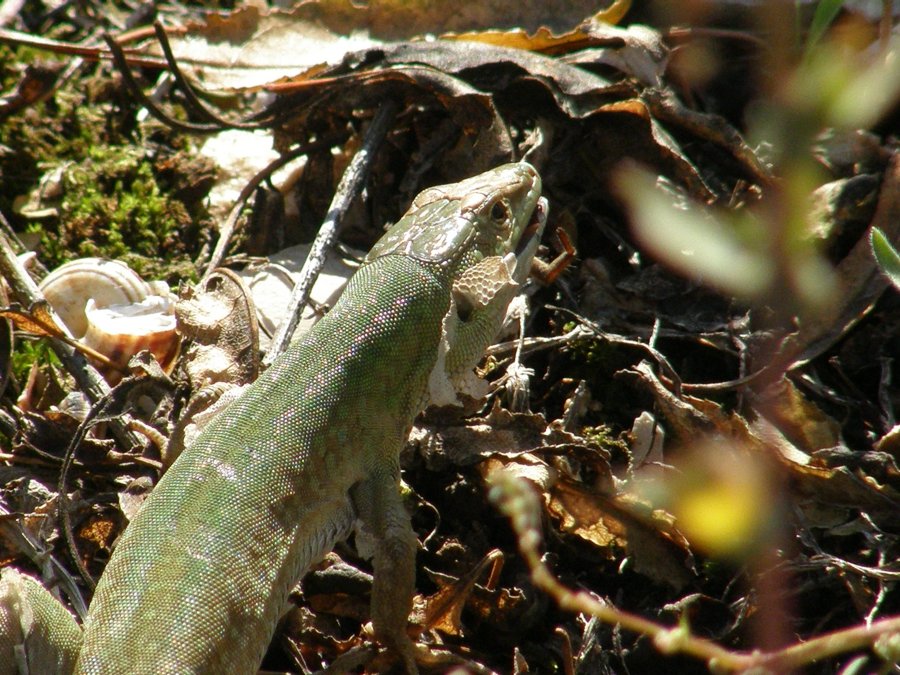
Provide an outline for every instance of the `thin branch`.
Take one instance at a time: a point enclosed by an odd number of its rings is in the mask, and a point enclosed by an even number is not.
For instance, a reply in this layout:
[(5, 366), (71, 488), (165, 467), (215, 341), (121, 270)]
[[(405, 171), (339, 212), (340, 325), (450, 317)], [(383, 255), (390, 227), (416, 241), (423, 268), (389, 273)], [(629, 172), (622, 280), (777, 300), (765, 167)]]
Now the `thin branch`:
[[(6, 28), (0, 28), (0, 43), (25, 46), (58, 54), (64, 54), (76, 56), (92, 61), (99, 61), (113, 57), (97, 47), (74, 44), (28, 34)], [(166, 64), (163, 58), (122, 51), (128, 63), (133, 66), (146, 67), (165, 68)]]
[(615, 344), (633, 347), (648, 354), (659, 366), (662, 372), (669, 377), (677, 395), (681, 394), (682, 382), (680, 376), (664, 355), (648, 343), (630, 339), (623, 336), (609, 333), (605, 331), (595, 322), (590, 320), (567, 308), (551, 305), (546, 305), (547, 309), (570, 315), (595, 334), (597, 338), (607, 340)]
[(258, 122), (231, 121), (218, 116), (205, 106), (196, 95), (192, 86), (184, 76), (176, 60), (164, 28), (159, 21), (155, 21), (153, 25), (158, 40), (162, 49), (171, 73), (180, 87), (188, 105), (199, 115), (219, 128), (231, 128), (253, 130), (262, 128), (262, 124)]
[(111, 423), (125, 416), (128, 396), (138, 397), (134, 392), (153, 391), (162, 388), (172, 390), (174, 386), (171, 381), (154, 361), (155, 368), (146, 368), (142, 374), (126, 378), (99, 401), (93, 404), (90, 411), (81, 422), (66, 450), (58, 481), (58, 505), (57, 510), (70, 558), (84, 581), (93, 590), (96, 586), (96, 582), (90, 574), (80, 556), (74, 536), (68, 497), (68, 474), (76, 459), (77, 452), (91, 428), (100, 423)]
[(325, 219), (313, 243), (309, 254), (300, 273), (300, 277), (293, 290), (286, 312), (286, 317), (279, 327), (273, 339), (271, 347), (264, 359), (265, 365), (271, 365), (275, 358), (285, 350), (298, 323), (302, 309), (308, 301), (312, 287), (323, 265), (328, 249), (334, 245), (341, 223), (352, 201), (361, 191), (374, 157), (375, 151), (382, 142), (397, 112), (399, 105), (395, 100), (388, 100), (380, 106), (367, 131), (362, 145), (346, 169), (338, 186)]
[(164, 124), (178, 130), (190, 133), (207, 133), (221, 130), (220, 125), (200, 124), (178, 120), (170, 116), (164, 111), (150, 98), (144, 92), (131, 73), (128, 60), (121, 46), (109, 34), (104, 33), (103, 38), (111, 52), (114, 64), (121, 73), (125, 83), (130, 91), (148, 111), (154, 117)]
[(542, 560), (539, 549), (542, 540), (540, 505), (534, 490), (523, 480), (498, 471), (491, 479), (491, 501), (509, 518), (518, 541), (519, 548), (530, 570), (533, 583), (553, 598), (562, 609), (595, 617), (605, 623), (651, 637), (656, 648), (663, 654), (683, 653), (703, 659), (714, 672), (760, 670), (780, 672), (791, 671), (832, 656), (862, 649), (871, 649), (879, 639), (900, 632), (900, 616), (890, 617), (874, 623), (835, 631), (775, 651), (732, 651), (714, 642), (691, 634), (687, 625), (668, 627), (603, 602), (584, 591), (575, 592), (561, 584), (552, 574)]

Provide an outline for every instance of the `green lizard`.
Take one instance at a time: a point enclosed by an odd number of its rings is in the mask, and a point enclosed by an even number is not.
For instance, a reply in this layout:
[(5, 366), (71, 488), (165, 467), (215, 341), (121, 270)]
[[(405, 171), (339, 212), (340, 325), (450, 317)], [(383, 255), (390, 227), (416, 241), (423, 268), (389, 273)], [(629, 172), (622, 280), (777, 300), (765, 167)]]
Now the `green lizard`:
[(11, 569), (0, 586), (0, 608), (5, 595), (7, 611), (0, 610), (0, 661), (12, 653), (18, 627), (57, 641), (53, 667), (31, 662), (31, 672), (134, 673), (166, 672), (253, 673), (258, 668), (292, 588), (305, 572), (356, 526), (374, 540), (372, 614), (376, 638), (399, 656), (409, 672), (415, 670), (414, 647), (405, 630), (414, 591), (416, 539), (399, 495), (399, 453), (417, 413), (428, 403), (456, 403), (456, 394), (500, 326), (508, 304), (527, 275), (547, 217), (538, 172), (527, 163), (505, 165), (459, 183), (427, 189), (415, 198), (408, 212), (375, 245), (333, 309), (210, 425), (168, 470), (123, 535), (98, 584), (84, 624), (83, 643), (74, 619), (36, 581)]

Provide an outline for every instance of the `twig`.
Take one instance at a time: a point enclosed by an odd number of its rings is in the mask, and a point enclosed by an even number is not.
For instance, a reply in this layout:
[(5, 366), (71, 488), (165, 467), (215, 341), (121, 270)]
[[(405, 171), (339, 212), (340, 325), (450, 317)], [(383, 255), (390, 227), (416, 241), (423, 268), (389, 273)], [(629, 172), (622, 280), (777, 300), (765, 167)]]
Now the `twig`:
[(648, 354), (659, 366), (662, 372), (668, 376), (673, 385), (676, 394), (681, 395), (682, 381), (677, 372), (665, 356), (650, 344), (606, 332), (595, 322), (590, 320), (567, 308), (550, 305), (546, 305), (546, 309), (567, 314), (579, 322), (583, 326), (592, 332), (596, 338), (607, 340), (615, 344), (633, 347)]
[(164, 28), (157, 19), (153, 25), (156, 36), (162, 49), (171, 73), (180, 87), (188, 105), (198, 114), (209, 122), (221, 129), (229, 128), (253, 130), (262, 128), (262, 123), (256, 122), (231, 121), (218, 116), (203, 104), (195, 93), (193, 88), (184, 76), (176, 60)]
[(657, 649), (664, 654), (684, 653), (704, 660), (714, 672), (760, 670), (779, 672), (793, 671), (817, 661), (851, 651), (870, 648), (880, 639), (900, 632), (900, 616), (890, 617), (877, 622), (832, 632), (775, 651), (731, 651), (712, 641), (692, 635), (686, 625), (670, 628), (598, 600), (586, 592), (574, 592), (559, 582), (544, 564), (539, 551), (541, 526), (540, 507), (537, 495), (524, 481), (500, 471), (491, 481), (491, 500), (510, 520), (518, 540), (520, 550), (530, 570), (533, 583), (553, 598), (562, 609), (595, 617), (605, 623), (651, 637)]
[(143, 389), (173, 388), (172, 382), (157, 365), (154, 372), (145, 370), (142, 374), (127, 378), (94, 405), (80, 424), (66, 450), (58, 481), (58, 514), (70, 557), (82, 578), (91, 589), (95, 589), (96, 584), (80, 557), (72, 529), (71, 513), (69, 507), (67, 482), (69, 471), (75, 461), (77, 451), (90, 429), (98, 423), (109, 423), (123, 417), (127, 399), (131, 396), (137, 397), (136, 390), (139, 394)]
[(109, 34), (104, 33), (103, 38), (109, 49), (115, 65), (122, 75), (125, 83), (129, 90), (148, 111), (151, 115), (164, 124), (174, 129), (190, 133), (207, 132), (221, 131), (221, 126), (217, 124), (200, 124), (178, 120), (170, 116), (164, 111), (151, 99), (145, 93), (132, 75), (127, 58), (121, 46)]
[(347, 211), (354, 198), (360, 193), (373, 159), (375, 151), (383, 140), (398, 109), (398, 103), (392, 99), (382, 104), (369, 126), (362, 145), (345, 171), (338, 186), (326, 217), (313, 243), (309, 254), (300, 273), (300, 277), (293, 289), (286, 312), (286, 318), (279, 326), (270, 349), (264, 359), (265, 365), (270, 365), (278, 355), (285, 350), (297, 326), (302, 309), (308, 301), (311, 289), (323, 265), (328, 249), (332, 247), (337, 238), (338, 230)]
[[(110, 59), (110, 55), (95, 46), (87, 46), (69, 43), (24, 33), (6, 28), (0, 28), (0, 43), (26, 46), (38, 50), (44, 50), (58, 54), (67, 54), (81, 57), (87, 60), (96, 61)], [(153, 67), (165, 69), (166, 65), (165, 60), (159, 57), (145, 55), (128, 51), (125, 55), (128, 64), (140, 67)]]

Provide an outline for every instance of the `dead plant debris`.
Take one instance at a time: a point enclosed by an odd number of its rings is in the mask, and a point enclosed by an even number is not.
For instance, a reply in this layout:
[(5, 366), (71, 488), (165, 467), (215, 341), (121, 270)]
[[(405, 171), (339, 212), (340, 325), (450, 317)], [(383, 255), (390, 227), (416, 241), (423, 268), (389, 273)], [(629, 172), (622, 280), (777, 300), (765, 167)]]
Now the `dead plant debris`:
[[(319, 287), (304, 322), (324, 312), (359, 258), (420, 190), (523, 158), (538, 167), (554, 224), (575, 247), (577, 259), (551, 284), (535, 284), (480, 369), (497, 387), (464, 411), (430, 409), (420, 416), (402, 456), (408, 505), (420, 543), (412, 634), (432, 651), (419, 668), (436, 673), (458, 664), (476, 673), (716, 671), (888, 672), (900, 659), (900, 427), (898, 421), (900, 182), (896, 10), (872, 16), (840, 3), (711, 3), (703, 13), (669, 3), (516, 3), (352, 3), (320, 0), (286, 11), (251, 5), (211, 13), (169, 3), (144, 16), (126, 5), (26, 3), (21, 14), (0, 17), (0, 155), (4, 293), (0, 422), (0, 557), (62, 587), (70, 605), (83, 615), (92, 587), (76, 577), (100, 574), (117, 537), (167, 463), (256, 375), (275, 326), (289, 319), (270, 301), (300, 283), (301, 250), (331, 213), (341, 213), (328, 288)], [(177, 308), (181, 350), (170, 379), (148, 356), (116, 355), (119, 383), (111, 392), (30, 280), (74, 257), (127, 258), (141, 272), (182, 286)], [(369, 565), (346, 543), (307, 575), (262, 667), (303, 673), (333, 665), (373, 672), (389, 667), (367, 647)], [(545, 260), (566, 249), (548, 236)], [(364, 191), (342, 177), (359, 169)]]

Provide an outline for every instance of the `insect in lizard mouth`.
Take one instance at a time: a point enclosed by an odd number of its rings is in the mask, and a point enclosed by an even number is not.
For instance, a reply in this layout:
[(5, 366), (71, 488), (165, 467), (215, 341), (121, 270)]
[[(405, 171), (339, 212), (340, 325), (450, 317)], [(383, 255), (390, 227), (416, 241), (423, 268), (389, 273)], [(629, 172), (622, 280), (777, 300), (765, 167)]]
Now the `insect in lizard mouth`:
[(548, 203), (546, 198), (541, 197), (536, 204), (530, 220), (528, 224), (524, 229), (518, 245), (515, 252), (518, 255), (526, 248), (533, 237), (541, 232), (547, 219)]
[(532, 244), (536, 236), (540, 236), (547, 219), (548, 209), (548, 202), (546, 198), (542, 197), (538, 199), (528, 224), (524, 229), (514, 252), (515, 256), (519, 259)]

